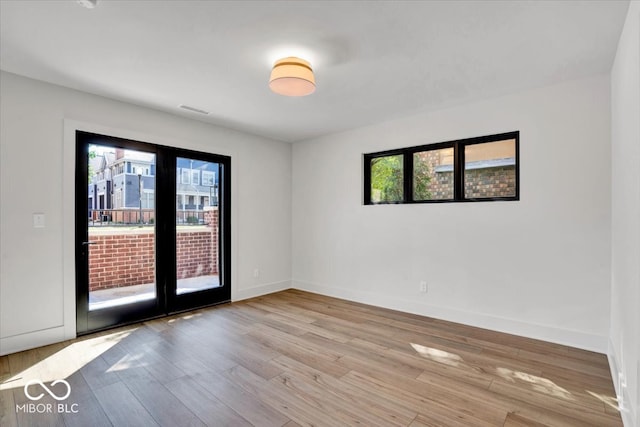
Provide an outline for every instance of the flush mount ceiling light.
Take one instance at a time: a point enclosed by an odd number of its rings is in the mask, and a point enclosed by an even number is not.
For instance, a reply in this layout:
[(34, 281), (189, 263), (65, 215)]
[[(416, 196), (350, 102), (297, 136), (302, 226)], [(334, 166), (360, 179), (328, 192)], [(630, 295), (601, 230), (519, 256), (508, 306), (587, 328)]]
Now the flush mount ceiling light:
[(269, 86), (272, 91), (278, 94), (286, 96), (305, 96), (314, 92), (316, 87), (314, 75), (310, 63), (302, 59), (295, 57), (288, 57), (277, 60), (274, 65), (271, 74), (269, 82)]

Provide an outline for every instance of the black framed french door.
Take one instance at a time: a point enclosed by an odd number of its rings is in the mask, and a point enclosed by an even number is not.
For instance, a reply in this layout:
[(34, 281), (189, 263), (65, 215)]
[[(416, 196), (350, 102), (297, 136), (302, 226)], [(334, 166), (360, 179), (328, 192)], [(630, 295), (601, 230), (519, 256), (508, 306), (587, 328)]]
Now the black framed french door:
[(81, 334), (204, 306), (229, 301), (231, 296), (230, 253), (230, 157), (181, 149), (86, 132), (76, 131), (76, 207), (75, 211), (76, 279), (76, 305), (77, 333)]

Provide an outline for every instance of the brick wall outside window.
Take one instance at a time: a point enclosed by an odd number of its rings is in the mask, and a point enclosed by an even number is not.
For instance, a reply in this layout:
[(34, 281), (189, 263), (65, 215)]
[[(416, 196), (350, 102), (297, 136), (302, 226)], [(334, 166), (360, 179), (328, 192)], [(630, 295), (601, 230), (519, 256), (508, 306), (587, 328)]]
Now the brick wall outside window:
[[(506, 197), (513, 196), (515, 192), (515, 166), (504, 166), (502, 167), (497, 167), (467, 170), (465, 177), (465, 194), (467, 198), (498, 197)], [(439, 166), (439, 156), (437, 150), (419, 153), (420, 159), (428, 163), (431, 179), (429, 185), (429, 189), (433, 199), (453, 198), (453, 171), (436, 172), (436, 167)]]
[[(98, 228), (90, 230), (90, 240), (97, 243), (90, 247), (89, 266), (89, 285), (90, 291), (151, 283), (155, 283), (154, 227), (147, 227), (138, 229)], [(177, 278), (179, 279), (218, 274), (218, 209), (205, 212), (205, 226), (187, 226), (178, 228), (177, 236)]]

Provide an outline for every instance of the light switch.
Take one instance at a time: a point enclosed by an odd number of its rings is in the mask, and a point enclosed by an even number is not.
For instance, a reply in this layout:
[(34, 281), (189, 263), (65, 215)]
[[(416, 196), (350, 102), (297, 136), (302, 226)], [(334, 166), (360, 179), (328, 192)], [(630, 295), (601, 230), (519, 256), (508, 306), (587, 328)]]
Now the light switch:
[(36, 228), (44, 228), (45, 226), (45, 215), (42, 213), (34, 213), (33, 216), (33, 227)]

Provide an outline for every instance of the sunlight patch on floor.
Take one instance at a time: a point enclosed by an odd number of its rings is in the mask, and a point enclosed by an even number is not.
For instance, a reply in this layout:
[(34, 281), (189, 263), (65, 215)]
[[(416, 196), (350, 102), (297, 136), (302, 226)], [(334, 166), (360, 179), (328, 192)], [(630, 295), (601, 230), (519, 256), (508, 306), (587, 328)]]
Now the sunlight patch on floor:
[(201, 316), (201, 313), (190, 313), (186, 315), (182, 315), (178, 317), (167, 320), (167, 323), (170, 324), (174, 323), (178, 321), (184, 320), (188, 320), (193, 318)]
[(531, 385), (532, 390), (567, 400), (575, 401), (575, 399), (569, 391), (559, 386), (552, 381), (551, 380), (527, 373), (513, 370), (506, 368), (497, 368), (496, 371), (501, 378), (514, 383), (518, 381), (524, 382)]
[(617, 411), (619, 411), (618, 402), (616, 398), (616, 397), (595, 393), (591, 391), (587, 390), (585, 391), (590, 395), (603, 402), (604, 404)]
[(129, 369), (147, 366), (149, 363), (142, 361), (144, 353), (139, 353), (135, 354), (128, 354), (124, 356), (114, 364), (105, 371), (109, 373), (128, 370)]
[(81, 339), (65, 347), (53, 354), (43, 359), (38, 361), (26, 369), (18, 373), (3, 381), (0, 385), (0, 390), (5, 390), (17, 387), (21, 387), (32, 380), (37, 380), (45, 382), (53, 381), (67, 378), (130, 335), (130, 334), (138, 328), (133, 328), (124, 331), (120, 331), (86, 339)]
[(451, 353), (446, 351), (433, 348), (414, 343), (410, 343), (414, 350), (421, 356), (443, 364), (458, 367), (463, 360), (459, 355)]

